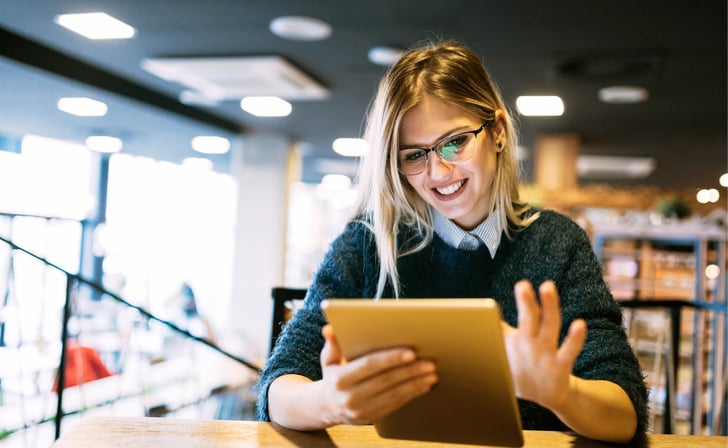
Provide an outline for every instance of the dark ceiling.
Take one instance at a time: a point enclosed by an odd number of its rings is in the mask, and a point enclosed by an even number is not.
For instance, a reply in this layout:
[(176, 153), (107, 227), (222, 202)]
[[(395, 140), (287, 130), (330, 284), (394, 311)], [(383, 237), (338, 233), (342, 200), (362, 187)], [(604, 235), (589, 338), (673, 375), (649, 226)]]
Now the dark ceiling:
[[(578, 133), (582, 140), (581, 155), (653, 156), (657, 162), (655, 171), (645, 179), (584, 179), (580, 182), (609, 182), (613, 184), (648, 184), (668, 188), (715, 187), (719, 176), (727, 171), (726, 1), (604, 0), (429, 1), (389, 0), (348, 1), (308, 0), (121, 1), (113, 0), (2, 0), (0, 11), (0, 132), (11, 140), (27, 132), (82, 142), (88, 134), (106, 132), (123, 137), (126, 152), (175, 161), (194, 155), (189, 143), (192, 135), (273, 132), (286, 134), (303, 149), (306, 180), (314, 181), (322, 174), (321, 167), (350, 172), (355, 164), (338, 156), (330, 149), (333, 138), (360, 136), (368, 103), (384, 69), (367, 61), (367, 51), (374, 46), (407, 47), (426, 38), (451, 37), (464, 41), (482, 56), (507, 101), (515, 110), (515, 97), (524, 94), (558, 94), (564, 99), (566, 110), (562, 117), (519, 117), (522, 142), (528, 151), (524, 164), (528, 181), (533, 170), (535, 136), (544, 133)], [(281, 55), (322, 83), (331, 93), (322, 101), (293, 101), (293, 114), (284, 118), (256, 118), (239, 109), (239, 101), (226, 101), (215, 107), (187, 106), (176, 100), (183, 87), (151, 75), (139, 66), (144, 58)], [(90, 41), (53, 23), (58, 13), (103, 11), (137, 28), (133, 40)], [(334, 31), (329, 39), (316, 42), (289, 41), (275, 36), (268, 29), (272, 18), (291, 15), (310, 16), (329, 22)], [(79, 118), (58, 111), (54, 105), (61, 96), (90, 96), (108, 102), (110, 112), (103, 118)], [(637, 85), (649, 89), (649, 101), (633, 105), (608, 105), (597, 100), (597, 89), (611, 85)], [(228, 156), (211, 156), (219, 169), (227, 169)]]

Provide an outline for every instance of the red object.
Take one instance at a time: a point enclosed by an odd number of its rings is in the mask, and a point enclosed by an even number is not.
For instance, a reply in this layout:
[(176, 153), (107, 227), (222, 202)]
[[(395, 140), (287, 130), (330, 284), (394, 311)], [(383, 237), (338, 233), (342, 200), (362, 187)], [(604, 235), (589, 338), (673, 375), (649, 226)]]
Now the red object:
[[(82, 384), (112, 375), (103, 363), (99, 356), (97, 351), (89, 347), (82, 346), (75, 342), (69, 342), (67, 348), (67, 354), (64, 387), (66, 388)], [(56, 375), (56, 380), (53, 386), (53, 392), (57, 392), (58, 388), (58, 375)]]

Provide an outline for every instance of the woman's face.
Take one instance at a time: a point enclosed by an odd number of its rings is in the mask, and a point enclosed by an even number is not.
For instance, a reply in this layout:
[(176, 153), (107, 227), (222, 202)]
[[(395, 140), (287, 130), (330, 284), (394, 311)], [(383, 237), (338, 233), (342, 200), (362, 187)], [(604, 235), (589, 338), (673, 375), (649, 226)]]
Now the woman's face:
[[(423, 200), (435, 208), (439, 213), (453, 221), (465, 230), (471, 230), (487, 218), (491, 206), (490, 197), (496, 169), (497, 142), (506, 143), (505, 131), (502, 125), (502, 111), (497, 111), (495, 122), (478, 134), (474, 142), (476, 146), (475, 153), (469, 160), (457, 163), (447, 163), (432, 151), (428, 153), (427, 168), (419, 174), (406, 176), (407, 180)], [(481, 119), (456, 106), (431, 96), (427, 94), (418, 105), (407, 112), (403, 117), (400, 129), (400, 147), (431, 147), (446, 137), (464, 132), (478, 129), (484, 123)]]

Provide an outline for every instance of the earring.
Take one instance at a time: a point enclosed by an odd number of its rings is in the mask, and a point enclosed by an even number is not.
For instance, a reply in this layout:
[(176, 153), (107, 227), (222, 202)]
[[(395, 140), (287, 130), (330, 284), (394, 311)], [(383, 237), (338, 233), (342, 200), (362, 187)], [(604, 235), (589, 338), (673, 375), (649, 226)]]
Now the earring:
[(499, 141), (498, 143), (497, 141), (497, 146), (498, 150), (504, 149), (503, 148), (503, 144)]

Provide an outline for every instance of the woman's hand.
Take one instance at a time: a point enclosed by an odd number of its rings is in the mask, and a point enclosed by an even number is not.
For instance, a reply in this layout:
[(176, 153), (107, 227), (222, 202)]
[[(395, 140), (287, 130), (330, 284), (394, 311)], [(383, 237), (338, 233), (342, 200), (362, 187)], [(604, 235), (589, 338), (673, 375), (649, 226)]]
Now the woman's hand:
[(584, 346), (586, 338), (586, 323), (582, 320), (576, 320), (571, 323), (567, 336), (559, 348), (559, 337), (562, 324), (559, 297), (554, 283), (550, 281), (545, 282), (539, 286), (540, 306), (536, 299), (535, 293), (530, 282), (523, 280), (516, 284), (514, 290), (518, 313), (518, 329), (503, 323), (506, 348), (516, 394), (520, 398), (529, 400), (555, 411), (563, 408), (569, 399), (572, 382), (577, 379), (571, 375), (574, 363)]
[(415, 398), (429, 391), (438, 380), (435, 364), (432, 360), (417, 359), (414, 351), (408, 348), (394, 348), (376, 351), (347, 362), (343, 357), (331, 325), (325, 325), (321, 330), (326, 342), (321, 353), (323, 400), (327, 404), (328, 412), (327, 426), (338, 424), (362, 424), (375, 422)]

